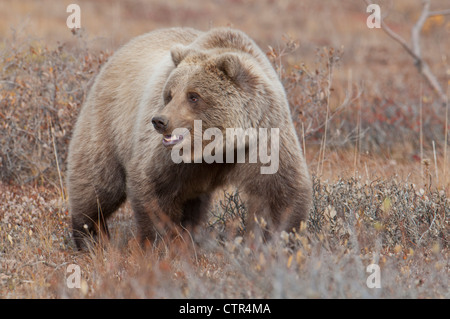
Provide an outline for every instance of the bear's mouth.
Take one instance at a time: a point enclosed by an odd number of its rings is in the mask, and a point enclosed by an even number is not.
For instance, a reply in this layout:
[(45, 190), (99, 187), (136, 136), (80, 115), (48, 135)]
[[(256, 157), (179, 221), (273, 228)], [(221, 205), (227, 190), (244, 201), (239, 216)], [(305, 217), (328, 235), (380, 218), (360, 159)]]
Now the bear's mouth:
[(163, 137), (162, 144), (166, 147), (172, 146), (177, 144), (180, 143), (189, 132), (188, 128), (185, 133), (178, 135), (164, 135)]

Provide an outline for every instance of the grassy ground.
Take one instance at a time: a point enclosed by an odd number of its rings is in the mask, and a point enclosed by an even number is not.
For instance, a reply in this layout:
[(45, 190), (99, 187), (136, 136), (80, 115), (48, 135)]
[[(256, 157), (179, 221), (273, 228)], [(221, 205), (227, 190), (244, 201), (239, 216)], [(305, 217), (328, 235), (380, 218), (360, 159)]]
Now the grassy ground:
[[(131, 298), (233, 298), (364, 297), (449, 298), (450, 168), (448, 109), (442, 107), (436, 96), (422, 79), (409, 56), (381, 31), (366, 28), (365, 2), (356, 0), (341, 2), (321, 1), (232, 1), (228, 2), (176, 1), (80, 1), (83, 31), (72, 34), (65, 25), (67, 3), (56, 1), (4, 1), (0, 2), (0, 69), (0, 296), (8, 298), (81, 298), (92, 297)], [(284, 233), (269, 244), (245, 239), (244, 204), (235, 192), (219, 193), (203, 235), (194, 239), (187, 233), (144, 252), (137, 246), (131, 209), (125, 204), (110, 222), (112, 241), (87, 253), (76, 252), (69, 231), (70, 224), (64, 187), (67, 147), (76, 117), (98, 70), (118, 46), (134, 36), (155, 28), (180, 25), (206, 29), (212, 26), (230, 25), (249, 33), (270, 57), (286, 88), (296, 126), (314, 182), (314, 205), (309, 220), (294, 233)], [(447, 89), (449, 80), (450, 20), (447, 15), (428, 20), (422, 33), (423, 54), (443, 87)], [(388, 23), (397, 32), (408, 39), (411, 26), (420, 14), (420, 1), (380, 1)], [(369, 288), (367, 267), (373, 263), (380, 267), (381, 288)], [(71, 265), (79, 266), (81, 277), (80, 288), (70, 288)], [(447, 1), (434, 0), (432, 10), (448, 8)]]
[[(293, 234), (284, 233), (270, 244), (262, 244), (257, 241), (243, 240), (239, 233), (241, 225), (241, 202), (232, 195), (219, 202), (203, 235), (195, 241), (186, 234), (144, 252), (136, 244), (132, 214), (127, 206), (121, 209), (110, 223), (112, 230), (112, 240), (104, 246), (95, 248), (88, 253), (77, 253), (69, 236), (68, 225), (69, 219), (64, 201), (57, 197), (55, 193), (42, 188), (24, 187), (2, 187), (1, 228), (0, 244), (1, 252), (1, 294), (8, 298), (100, 297), (115, 298), (297, 298), (301, 297), (352, 298), (371, 297), (448, 298), (449, 271), (448, 232), (449, 200), (443, 192), (425, 190), (394, 179), (365, 182), (359, 179), (344, 179), (331, 183), (314, 180), (314, 209), (308, 222)], [(366, 268), (372, 263), (380, 266), (381, 289), (367, 287), (367, 281), (370, 274)], [(81, 280), (79, 289), (70, 289), (67, 282), (72, 271), (68, 267), (72, 264), (80, 266)]]

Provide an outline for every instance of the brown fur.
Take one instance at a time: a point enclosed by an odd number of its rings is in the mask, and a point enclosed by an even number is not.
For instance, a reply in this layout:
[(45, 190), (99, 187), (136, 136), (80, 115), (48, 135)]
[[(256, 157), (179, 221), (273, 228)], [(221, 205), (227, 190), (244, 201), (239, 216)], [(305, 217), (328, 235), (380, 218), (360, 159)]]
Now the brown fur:
[[(275, 230), (291, 229), (307, 218), (311, 203), (311, 183), (294, 128), (284, 90), (272, 66), (258, 46), (242, 32), (226, 28), (219, 28), (204, 32), (183, 28), (174, 28), (155, 31), (136, 38), (119, 50), (102, 69), (94, 84), (78, 119), (70, 146), (67, 185), (73, 225), (73, 235), (79, 248), (83, 247), (83, 238), (90, 233), (95, 234), (99, 228), (107, 232), (106, 220), (128, 197), (134, 210), (140, 239), (153, 241), (157, 236), (165, 233), (171, 224), (195, 227), (207, 213), (212, 192), (219, 187), (234, 183), (246, 196), (250, 223), (256, 215), (264, 217)], [(156, 116), (168, 118), (167, 135), (176, 127), (192, 128), (193, 120), (203, 120), (203, 131), (209, 127), (216, 127), (220, 129), (239, 127), (280, 128), (279, 170), (271, 175), (260, 175), (261, 163), (215, 164), (175, 164), (170, 157), (171, 150), (162, 146), (162, 135), (155, 130), (151, 120)], [(197, 92), (201, 98), (195, 106), (190, 105), (186, 97), (188, 92)]]

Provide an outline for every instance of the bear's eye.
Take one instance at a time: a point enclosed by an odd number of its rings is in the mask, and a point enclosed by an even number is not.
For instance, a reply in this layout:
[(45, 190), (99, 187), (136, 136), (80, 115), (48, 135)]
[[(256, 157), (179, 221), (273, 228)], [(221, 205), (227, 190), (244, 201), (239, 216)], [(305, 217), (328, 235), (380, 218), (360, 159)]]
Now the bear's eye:
[(190, 91), (187, 95), (188, 101), (192, 103), (197, 103), (199, 101), (200, 97), (197, 93), (191, 92)]
[(168, 92), (165, 97), (165, 103), (168, 104), (172, 99), (172, 94), (169, 92)]

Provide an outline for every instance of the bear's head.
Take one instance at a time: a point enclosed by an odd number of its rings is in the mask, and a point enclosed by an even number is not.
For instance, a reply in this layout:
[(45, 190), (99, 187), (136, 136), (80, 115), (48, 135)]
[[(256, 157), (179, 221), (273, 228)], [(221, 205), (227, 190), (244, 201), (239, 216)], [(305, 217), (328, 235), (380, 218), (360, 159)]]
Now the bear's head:
[[(210, 128), (215, 128), (221, 131), (225, 137), (226, 128), (258, 128), (262, 119), (267, 118), (276, 95), (271, 89), (271, 82), (258, 63), (250, 54), (238, 51), (219, 49), (200, 50), (176, 44), (171, 50), (171, 57), (175, 67), (168, 77), (163, 90), (163, 106), (152, 119), (152, 123), (157, 131), (163, 135), (162, 142), (167, 148), (188, 141), (184, 137), (187, 133), (194, 137), (199, 132), (194, 129), (194, 121), (201, 121), (201, 134)], [(204, 140), (203, 147), (209, 142)], [(172, 134), (177, 129), (178, 134)]]

